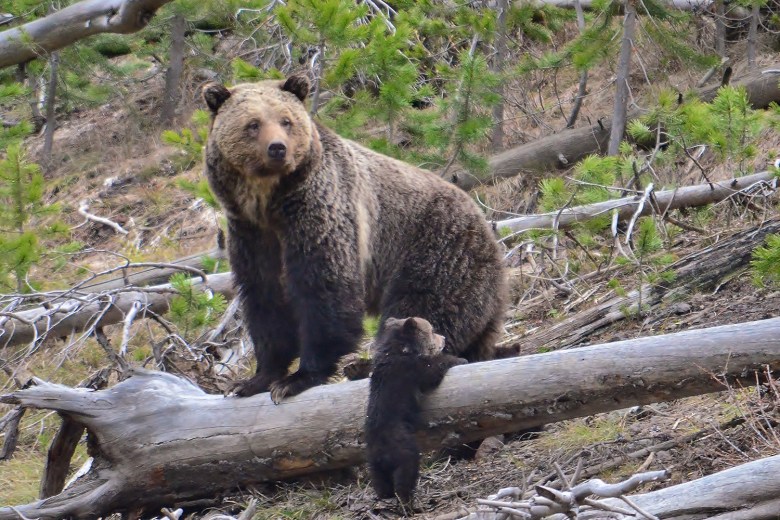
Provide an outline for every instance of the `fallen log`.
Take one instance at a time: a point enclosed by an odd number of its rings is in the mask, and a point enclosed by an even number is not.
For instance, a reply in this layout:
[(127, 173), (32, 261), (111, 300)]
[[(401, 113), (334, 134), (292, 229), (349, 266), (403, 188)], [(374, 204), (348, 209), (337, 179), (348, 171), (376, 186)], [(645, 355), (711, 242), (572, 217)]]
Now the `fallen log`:
[[(467, 191), (481, 184), (488, 184), (516, 176), (521, 173), (547, 172), (567, 168), (588, 155), (605, 152), (611, 129), (611, 119), (603, 118), (594, 126), (563, 130), (558, 133), (504, 151), (489, 158), (489, 174), (487, 178), (478, 178), (464, 169), (454, 169), (448, 178), (455, 184)], [(755, 108), (765, 108), (773, 101), (780, 101), (780, 63), (761, 71), (747, 74), (731, 84), (745, 86), (751, 105)], [(712, 101), (717, 93), (718, 86), (695, 89), (695, 91), (702, 101)], [(634, 111), (628, 115), (629, 121), (642, 115), (641, 111)]]
[[(58, 297), (46, 305), (13, 313), (5, 313), (0, 319), (0, 348), (38, 341), (46, 337), (60, 337), (106, 325), (122, 322), (127, 313), (138, 303), (142, 304), (136, 315), (140, 319), (148, 310), (157, 313), (167, 313), (170, 296), (176, 293), (169, 284), (148, 287), (144, 290), (136, 289), (116, 289), (108, 292), (92, 294), (75, 293), (68, 297)], [(206, 282), (197, 277), (190, 281), (197, 288), (206, 288), (230, 298), (234, 297), (232, 274), (228, 272), (208, 276)]]
[[(494, 228), (499, 230), (506, 229), (512, 232), (518, 232), (533, 229), (549, 229), (554, 227), (565, 228), (573, 225), (616, 210), (621, 221), (633, 216), (643, 199), (639, 195), (564, 209), (558, 211), (541, 214), (527, 215), (499, 221), (492, 221)], [(768, 183), (767, 186), (775, 190), (777, 181), (771, 172), (762, 172), (737, 178), (653, 193), (660, 211), (668, 211), (688, 207), (702, 206), (707, 204), (719, 202), (742, 191), (747, 190), (757, 183)], [(639, 216), (651, 214), (654, 210), (653, 204), (643, 203)]]
[(0, 68), (27, 62), (72, 44), (81, 39), (100, 33), (114, 33), (125, 34), (137, 32), (146, 26), (159, 8), (172, 0), (83, 0), (46, 16), (0, 33)]
[(765, 223), (760, 227), (743, 230), (711, 246), (691, 254), (668, 266), (665, 271), (675, 273), (673, 281), (668, 283), (646, 284), (624, 296), (616, 296), (541, 330), (519, 338), (511, 344), (501, 347), (508, 353), (535, 352), (542, 348), (554, 349), (575, 346), (582, 343), (594, 332), (628, 317), (644, 314), (663, 301), (674, 301), (695, 292), (711, 290), (724, 280), (749, 264), (754, 249), (763, 243), (770, 234), (780, 233), (780, 218)]
[[(129, 286), (143, 286), (166, 283), (172, 275), (183, 271), (172, 267), (170, 268), (148, 267), (135, 271), (131, 263), (127, 269), (133, 271), (127, 275), (104, 280), (99, 277), (79, 285), (79, 290), (94, 293), (102, 292)], [(197, 253), (176, 259), (168, 263), (175, 266), (189, 267), (201, 270), (205, 267), (204, 258), (225, 259), (226, 255), (224, 248), (217, 247), (211, 250)]]
[[(775, 519), (780, 508), (780, 479), (775, 478), (780, 470), (780, 454), (747, 463), (688, 482), (642, 494), (627, 495), (631, 502), (644, 512), (666, 520), (742, 519), (746, 520)], [(606, 498), (598, 501), (605, 509), (585, 507), (577, 509), (576, 517), (582, 520), (610, 518), (619, 519), (634, 519), (643, 517), (637, 514), (604, 513), (608, 507), (632, 510), (621, 498)], [(486, 508), (458, 518), (462, 520), (496, 520), (506, 517), (492, 508)], [(564, 520), (572, 516), (559, 513), (543, 517), (549, 520)]]
[[(266, 392), (246, 399), (207, 395), (187, 381), (169, 374), (142, 370), (109, 390), (90, 391), (42, 382), (0, 398), (0, 402), (59, 411), (61, 415), (84, 426), (90, 433), (90, 452), (94, 458), (85, 476), (56, 496), (23, 506), (0, 508), (0, 520), (21, 518), (102, 517), (113, 511), (149, 515), (162, 506), (177, 506), (263, 481), (282, 479), (361, 463), (364, 450), (362, 435), (368, 388), (367, 380), (319, 386), (274, 406)], [(638, 339), (577, 349), (454, 367), (423, 405), (424, 428), (418, 436), (423, 449), (471, 441), (491, 435), (632, 406), (723, 390), (725, 381), (752, 386), (761, 374), (780, 369), (780, 318)]]

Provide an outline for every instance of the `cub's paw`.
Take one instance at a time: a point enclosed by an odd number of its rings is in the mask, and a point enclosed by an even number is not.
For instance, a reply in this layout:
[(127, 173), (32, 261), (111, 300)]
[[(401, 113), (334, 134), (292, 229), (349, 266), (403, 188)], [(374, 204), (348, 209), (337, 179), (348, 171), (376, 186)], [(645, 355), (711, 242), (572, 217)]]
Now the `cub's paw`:
[(238, 397), (247, 397), (268, 391), (272, 382), (271, 378), (260, 375), (256, 375), (251, 378), (236, 382), (233, 386), (230, 393)]
[(298, 371), (270, 384), (271, 399), (275, 404), (279, 404), (285, 397), (290, 397), (298, 394), (308, 389), (326, 382), (328, 377), (319, 374), (302, 371), (299, 369)]
[(371, 359), (359, 358), (350, 361), (344, 365), (343, 370), (344, 375), (348, 380), (352, 381), (369, 378), (371, 368)]

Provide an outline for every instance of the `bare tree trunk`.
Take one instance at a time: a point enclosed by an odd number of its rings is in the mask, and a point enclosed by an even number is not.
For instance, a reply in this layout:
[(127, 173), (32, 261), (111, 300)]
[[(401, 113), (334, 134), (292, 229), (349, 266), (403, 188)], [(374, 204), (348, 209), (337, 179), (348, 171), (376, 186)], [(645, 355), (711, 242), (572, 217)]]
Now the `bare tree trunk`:
[(726, 57), (726, 26), (725, 5), (724, 7), (725, 0), (715, 0), (715, 43), (715, 51), (721, 58)]
[[(1, 397), (0, 402), (55, 410), (88, 428), (94, 459), (86, 476), (57, 496), (25, 506), (0, 508), (0, 520), (25, 518), (92, 518), (116, 511), (151, 515), (162, 506), (170, 507), (264, 481), (287, 478), (359, 464), (364, 456), (363, 430), (368, 390), (368, 380), (319, 386), (274, 406), (266, 392), (246, 399), (207, 395), (187, 381), (170, 374), (137, 370), (132, 377), (107, 390), (91, 391), (44, 383)], [(780, 370), (780, 318), (678, 333), (503, 360), (471, 364), (451, 369), (438, 389), (423, 400), (423, 430), (417, 435), (423, 449), (459, 444), (491, 435), (632, 406), (723, 390), (725, 383), (755, 385), (767, 370)]]
[[(576, 96), (572, 111), (566, 125), (567, 128), (573, 128), (575, 124), (586, 93), (588, 74), (588, 70), (583, 70), (580, 77), (577, 96)], [(584, 33), (585, 27), (584, 14), (581, 1), (579, 0), (575, 0), (575, 8), (577, 19), (577, 23), (580, 34)]]
[(172, 0), (83, 0), (47, 16), (17, 27), (0, 32), (0, 68), (26, 62), (67, 46), (89, 36), (102, 33), (120, 33), (124, 34), (136, 32), (145, 27), (160, 7)]
[(321, 92), (321, 83), (324, 71), (325, 47), (325, 42), (321, 41), (318, 47), (316, 58), (317, 62), (314, 68), (314, 82), (310, 112), (311, 116), (316, 115), (319, 108)]
[[(497, 7), (498, 13), (495, 46), (495, 55), (493, 59), (493, 65), (492, 69), (495, 74), (502, 74), (505, 64), (507, 49), (507, 33), (506, 20), (509, 8), (509, 0), (499, 0)], [(498, 103), (494, 106), (492, 112), (493, 120), (492, 143), (492, 151), (498, 151), (503, 149), (504, 137), (504, 109), (505, 87), (503, 79), (502, 79), (497, 89), (500, 99)]]
[(750, 18), (750, 23), (747, 41), (747, 49), (749, 69), (752, 71), (756, 69), (757, 37), (759, 18), (759, 7), (757, 3), (754, 3)]
[(59, 52), (53, 52), (50, 57), (49, 61), (50, 65), (50, 77), (47, 89), (46, 100), (46, 125), (44, 133), (44, 142), (42, 150), (42, 157), (41, 161), (42, 165), (45, 169), (50, 169), (52, 165), (52, 154), (54, 133), (56, 128), (56, 116), (55, 112), (57, 79), (59, 59)]
[(177, 13), (173, 18), (171, 24), (171, 44), (169, 52), (169, 64), (165, 78), (165, 87), (163, 103), (161, 111), (161, 122), (167, 125), (173, 121), (181, 90), (181, 78), (183, 70), (185, 37), (187, 25), (183, 15)]
[(612, 125), (607, 151), (607, 156), (613, 156), (619, 154), (619, 146), (624, 134), (627, 121), (627, 112), (628, 100), (630, 92), (628, 82), (631, 64), (631, 57), (636, 21), (636, 9), (628, 0), (625, 4), (625, 16), (622, 42), (618, 61), (615, 96)]

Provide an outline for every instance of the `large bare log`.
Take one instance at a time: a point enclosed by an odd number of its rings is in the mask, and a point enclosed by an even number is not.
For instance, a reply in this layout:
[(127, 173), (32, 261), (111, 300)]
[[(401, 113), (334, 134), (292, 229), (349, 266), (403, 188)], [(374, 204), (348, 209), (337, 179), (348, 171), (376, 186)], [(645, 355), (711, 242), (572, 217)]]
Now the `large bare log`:
[[(568, 167), (590, 154), (605, 153), (612, 125), (610, 118), (602, 118), (597, 125), (563, 130), (556, 134), (515, 147), (490, 157), (489, 162), (489, 178), (479, 179), (464, 169), (454, 170), (449, 179), (464, 190), (469, 190), (481, 184), (490, 183), (513, 177), (522, 173), (546, 172)], [(780, 63), (761, 71), (749, 73), (731, 84), (745, 86), (753, 108), (765, 108), (773, 101), (780, 101)], [(711, 101), (717, 93), (717, 86), (695, 90), (697, 94), (703, 101)], [(629, 120), (639, 117), (642, 113), (637, 110), (628, 115)]]
[[(92, 391), (42, 383), (0, 398), (1, 402), (54, 410), (88, 428), (94, 461), (86, 476), (56, 496), (24, 506), (0, 508), (0, 519), (32, 518), (97, 517), (116, 511), (149, 513), (162, 506), (174, 506), (271, 479), (277, 480), (361, 463), (364, 449), (362, 435), (368, 388), (367, 380), (319, 386), (274, 406), (267, 393), (247, 398), (227, 398), (206, 394), (189, 383), (170, 374), (141, 371), (109, 390)], [(640, 404), (655, 402), (722, 390), (725, 380), (744, 385), (756, 384), (756, 375), (780, 368), (780, 318), (766, 320), (462, 366), (451, 369), (440, 387), (424, 401), (425, 428), (419, 435), (423, 449), (475, 440), (496, 434)]]
[[(120, 323), (137, 302), (142, 306), (137, 312), (137, 317), (143, 317), (146, 311), (161, 313), (167, 312), (169, 299), (176, 292), (167, 284), (150, 287), (144, 290), (120, 289), (98, 294), (73, 294), (73, 297), (62, 297), (43, 306), (14, 313), (5, 313), (0, 319), (0, 348), (15, 345), (28, 343), (44, 337), (61, 337), (98, 326)], [(231, 273), (220, 273), (208, 276), (205, 282), (197, 277), (191, 280), (195, 287), (206, 288), (231, 298), (235, 295)]]
[[(498, 229), (507, 229), (513, 232), (518, 232), (533, 229), (549, 229), (554, 227), (565, 228), (617, 209), (619, 219), (624, 220), (634, 215), (642, 200), (641, 196), (633, 196), (564, 209), (560, 211), (529, 215), (493, 222), (494, 227)], [(775, 189), (776, 181), (772, 172), (762, 172), (734, 179), (656, 192), (654, 196), (661, 211), (700, 206), (721, 201), (751, 187), (757, 183), (771, 183), (771, 187)], [(644, 202), (640, 216), (651, 214), (654, 210), (653, 205)]]
[(172, 0), (84, 0), (45, 17), (35, 20), (23, 25), (0, 32), (0, 68), (26, 62), (72, 44), (81, 39), (100, 33), (120, 33), (125, 34), (139, 31), (146, 26), (159, 8)]

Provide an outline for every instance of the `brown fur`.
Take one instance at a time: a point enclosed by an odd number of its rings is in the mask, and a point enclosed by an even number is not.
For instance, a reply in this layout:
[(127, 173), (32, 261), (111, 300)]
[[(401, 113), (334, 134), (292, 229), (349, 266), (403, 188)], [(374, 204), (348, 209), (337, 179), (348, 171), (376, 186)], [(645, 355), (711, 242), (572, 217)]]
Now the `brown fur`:
[[(271, 389), (275, 401), (321, 383), (334, 373), (338, 357), (355, 350), (362, 333), (362, 316), (367, 311), (381, 314), (380, 329), (388, 317), (421, 316), (447, 338), (446, 351), (473, 361), (490, 359), (503, 321), (505, 284), (498, 247), (482, 213), (464, 192), (433, 174), (377, 153), (337, 135), (312, 121), (303, 103), (309, 88), (305, 79), (294, 77), (287, 80), (238, 85), (229, 90), (220, 85), (207, 86), (203, 94), (214, 116), (206, 151), (207, 173), (211, 187), (227, 212), (231, 261), (258, 361), (258, 373), (238, 390), (239, 395), (250, 395)], [(272, 143), (286, 147), (285, 160), (272, 160)], [(291, 361), (300, 354), (301, 362), (297, 374), (286, 375)]]

